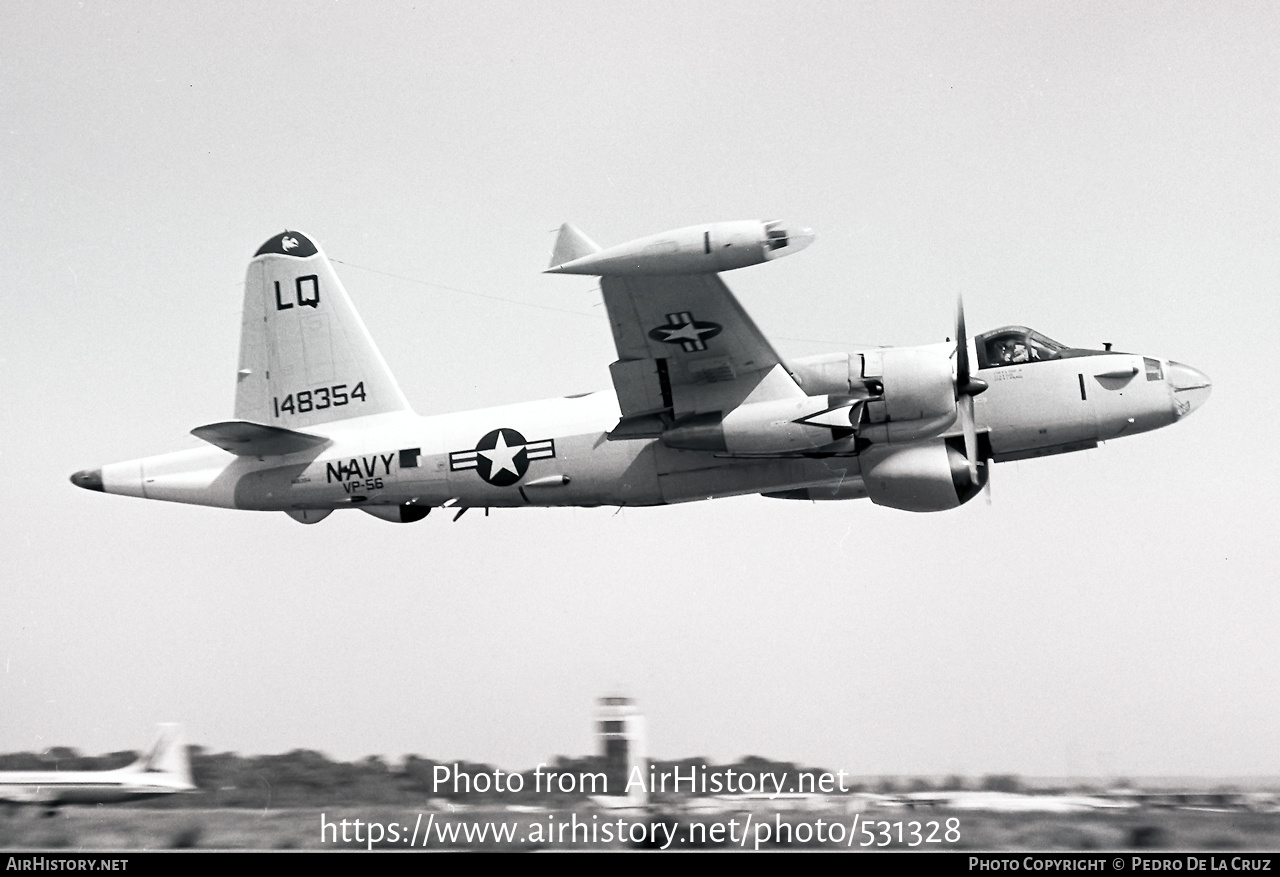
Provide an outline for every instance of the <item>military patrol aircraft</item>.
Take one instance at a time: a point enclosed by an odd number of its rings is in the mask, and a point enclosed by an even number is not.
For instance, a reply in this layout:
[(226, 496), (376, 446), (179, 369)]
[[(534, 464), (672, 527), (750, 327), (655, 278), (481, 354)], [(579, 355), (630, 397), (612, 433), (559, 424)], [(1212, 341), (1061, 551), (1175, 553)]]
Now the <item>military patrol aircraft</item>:
[(234, 418), (191, 430), (211, 446), (79, 471), (70, 480), (83, 488), (151, 499), (242, 509), (281, 511), (303, 523), (316, 523), (337, 509), (356, 508), (389, 522), (417, 522), (438, 506), (454, 509), (537, 506), (647, 506), (745, 494), (804, 500), (870, 499), (877, 504), (917, 512), (956, 509), (987, 484), (990, 463), (1075, 451), (1177, 422), (1206, 401), (1211, 381), (1188, 365), (1152, 356), (1067, 346), (1023, 326), (1008, 326), (967, 339), (962, 309), (957, 316), (955, 341), (916, 347), (867, 349), (789, 360), (782, 358), (718, 276), (723, 272), (792, 255), (812, 242), (812, 233), (776, 222), (740, 221), (681, 228), (603, 250), (570, 223), (561, 227), (548, 273), (599, 276), (619, 359), (610, 365), (612, 391), (449, 414), (418, 416), (411, 409), (324, 253), (307, 235), (287, 230), (262, 244), (247, 268)]
[(116, 770), (100, 771), (0, 771), (0, 801), (13, 805), (32, 804), (52, 810), (63, 804), (91, 804), (114, 803), (194, 790), (187, 751), (179, 725), (162, 724), (151, 750), (132, 764)]

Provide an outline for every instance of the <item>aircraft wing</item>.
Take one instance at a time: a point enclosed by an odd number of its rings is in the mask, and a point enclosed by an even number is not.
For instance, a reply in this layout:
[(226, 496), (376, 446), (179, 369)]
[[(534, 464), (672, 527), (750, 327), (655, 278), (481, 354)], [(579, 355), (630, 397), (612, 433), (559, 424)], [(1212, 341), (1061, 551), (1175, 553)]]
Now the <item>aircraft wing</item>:
[(679, 420), (691, 415), (730, 411), (749, 398), (753, 402), (805, 396), (773, 348), (717, 273), (695, 274), (603, 275), (600, 283), (619, 358), (610, 368), (623, 416), (622, 433), (628, 433), (627, 426), (662, 414)]

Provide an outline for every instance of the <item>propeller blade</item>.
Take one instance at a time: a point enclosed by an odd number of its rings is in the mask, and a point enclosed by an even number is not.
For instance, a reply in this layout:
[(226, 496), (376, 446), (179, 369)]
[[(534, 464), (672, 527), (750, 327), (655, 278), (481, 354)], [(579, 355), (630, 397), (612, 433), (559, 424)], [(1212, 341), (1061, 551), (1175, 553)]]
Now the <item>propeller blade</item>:
[(973, 378), (971, 373), (963, 301), (962, 296), (957, 296), (956, 334), (957, 365), (956, 386), (956, 395), (958, 400), (962, 396), (972, 397), (979, 394), (988, 388), (988, 384), (980, 379)]
[(971, 484), (977, 485), (979, 482), (977, 466), (977, 440), (973, 396), (965, 394), (958, 402), (965, 447), (965, 452)]
[[(966, 460), (971, 484), (979, 485), (978, 458), (978, 441), (973, 397), (988, 389), (986, 382), (973, 377), (971, 372), (962, 295), (958, 296), (956, 319), (956, 384), (955, 388), (958, 416), (961, 422)], [(989, 472), (985, 472), (987, 479), (984, 484), (989, 502)], [(984, 458), (983, 467), (987, 465)]]

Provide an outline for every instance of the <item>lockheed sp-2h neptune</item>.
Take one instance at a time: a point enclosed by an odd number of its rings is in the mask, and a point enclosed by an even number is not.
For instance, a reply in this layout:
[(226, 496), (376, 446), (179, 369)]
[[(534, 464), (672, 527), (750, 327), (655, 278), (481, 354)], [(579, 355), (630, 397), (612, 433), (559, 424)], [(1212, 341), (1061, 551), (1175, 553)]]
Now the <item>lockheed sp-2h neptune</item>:
[(569, 223), (561, 228), (548, 272), (598, 276), (619, 357), (610, 366), (613, 391), (449, 414), (419, 416), (412, 411), (326, 256), (308, 236), (289, 230), (264, 242), (247, 268), (234, 418), (191, 430), (211, 446), (81, 470), (71, 480), (83, 488), (151, 499), (231, 508), (283, 512), (304, 523), (315, 523), (337, 509), (356, 508), (393, 523), (422, 520), (434, 506), (455, 509), (536, 506), (648, 506), (744, 494), (807, 500), (869, 499), (880, 505), (919, 512), (952, 509), (974, 497), (987, 483), (990, 463), (1075, 451), (1177, 422), (1203, 403), (1211, 390), (1208, 377), (1187, 365), (1153, 356), (1069, 347), (1023, 326), (1008, 326), (967, 339), (962, 310), (957, 315), (955, 341), (915, 347), (875, 348), (795, 359), (782, 358), (723, 282), (719, 273), (788, 256), (811, 243), (812, 233), (776, 222), (738, 221), (683, 228), (603, 250)]

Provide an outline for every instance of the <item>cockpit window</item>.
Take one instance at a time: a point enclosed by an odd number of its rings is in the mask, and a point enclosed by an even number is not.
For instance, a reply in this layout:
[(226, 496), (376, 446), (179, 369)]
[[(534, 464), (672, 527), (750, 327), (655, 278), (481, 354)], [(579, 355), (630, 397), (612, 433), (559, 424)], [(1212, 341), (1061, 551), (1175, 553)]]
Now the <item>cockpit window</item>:
[(1058, 359), (1065, 346), (1025, 327), (1007, 327), (978, 337), (978, 353), (981, 367), (990, 368)]
[(1044, 361), (1058, 358), (1061, 345), (1035, 333), (1031, 333), (1028, 337), (1028, 346), (1032, 361)]
[(1025, 336), (1018, 336), (1008, 335), (993, 339), (987, 343), (988, 358), (992, 365), (1007, 365), (1028, 362), (1028, 353)]

